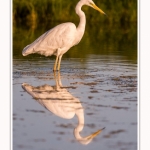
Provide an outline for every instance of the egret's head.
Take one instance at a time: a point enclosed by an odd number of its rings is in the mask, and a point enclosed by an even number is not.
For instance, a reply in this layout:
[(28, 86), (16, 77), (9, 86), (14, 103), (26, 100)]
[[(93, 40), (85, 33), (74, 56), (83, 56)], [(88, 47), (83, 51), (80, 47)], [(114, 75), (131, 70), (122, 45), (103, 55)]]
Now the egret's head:
[(84, 4), (89, 6), (93, 8), (103, 14), (106, 15), (106, 13), (101, 10), (101, 9), (97, 7), (95, 3), (91, 0), (79, 0), (85, 3)]

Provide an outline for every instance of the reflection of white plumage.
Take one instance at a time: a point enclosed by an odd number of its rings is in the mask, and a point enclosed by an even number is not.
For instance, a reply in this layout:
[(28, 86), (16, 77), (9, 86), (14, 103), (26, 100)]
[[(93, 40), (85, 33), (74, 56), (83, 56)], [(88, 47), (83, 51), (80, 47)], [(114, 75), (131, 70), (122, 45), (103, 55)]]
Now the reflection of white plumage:
[(80, 100), (71, 95), (66, 88), (63, 88), (61, 82), (60, 78), (60, 74), (58, 72), (58, 80), (55, 75), (56, 82), (56, 86), (52, 87), (53, 86), (46, 85), (35, 87), (32, 86), (26, 83), (23, 83), (22, 85), (23, 89), (24, 89), (31, 95), (43, 106), (54, 114), (62, 118), (66, 119), (70, 119), (74, 117), (76, 115), (78, 119), (78, 126), (75, 128), (74, 133), (75, 138), (81, 143), (83, 144), (87, 144), (91, 142), (93, 138), (99, 134), (102, 130), (102, 129), (86, 137), (81, 137), (80, 133), (83, 129), (84, 125), (84, 111), (82, 106)]
[(102, 10), (97, 7), (92, 0), (80, 0), (76, 6), (75, 10), (80, 19), (80, 21), (78, 27), (76, 28), (75, 24), (71, 23), (72, 22), (64, 23), (60, 24), (48, 31), (42, 35), (32, 43), (24, 48), (22, 52), (23, 56), (34, 53), (38, 53), (42, 55), (48, 56), (55, 55), (57, 56), (56, 59), (53, 69), (54, 70), (60, 70), (60, 65), (61, 59), (64, 53), (65, 53), (73, 46), (78, 44), (83, 36), (85, 30), (86, 20), (84, 12), (81, 9), (82, 6), (85, 5), (89, 6), (95, 9), (104, 14), (105, 14)]

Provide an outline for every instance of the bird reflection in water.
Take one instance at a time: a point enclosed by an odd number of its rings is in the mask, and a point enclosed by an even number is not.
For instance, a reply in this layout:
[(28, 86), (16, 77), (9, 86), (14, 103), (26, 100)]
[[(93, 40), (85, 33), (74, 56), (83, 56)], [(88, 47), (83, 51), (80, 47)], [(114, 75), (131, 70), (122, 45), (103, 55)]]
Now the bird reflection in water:
[(26, 91), (43, 106), (48, 110), (57, 116), (58, 116), (65, 119), (70, 119), (74, 117), (76, 115), (78, 119), (78, 124), (76, 128), (74, 130), (74, 135), (77, 141), (78, 141), (82, 144), (86, 144), (85, 145), (90, 143), (94, 137), (96, 137), (104, 128), (97, 131), (93, 133), (88, 136), (84, 137), (81, 136), (80, 133), (83, 129), (84, 125), (84, 110), (79, 99), (75, 97), (68, 92), (67, 88), (63, 87), (61, 81), (60, 77), (60, 73), (58, 71), (57, 75), (56, 73), (54, 73), (55, 83), (56, 81), (56, 86), (52, 86), (48, 85), (47, 84), (42, 86), (34, 87), (26, 83), (23, 83), (22, 86), (25, 91)]

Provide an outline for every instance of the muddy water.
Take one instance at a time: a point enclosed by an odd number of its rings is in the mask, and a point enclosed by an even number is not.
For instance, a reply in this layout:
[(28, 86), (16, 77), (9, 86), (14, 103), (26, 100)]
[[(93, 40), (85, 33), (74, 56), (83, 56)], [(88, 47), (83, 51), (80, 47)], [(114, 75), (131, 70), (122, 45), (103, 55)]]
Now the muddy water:
[[(129, 60), (124, 59), (120, 56), (113, 56), (111, 55), (107, 56), (89, 55), (85, 64), (84, 59), (73, 58), (71, 59), (64, 58), (62, 61), (60, 73), (54, 74), (52, 70), (54, 59), (44, 59), (34, 60), (14, 59), (13, 62), (13, 149), (18, 150), (22, 149), (27, 150), (60, 150), (64, 149), (81, 150), (95, 150), (99, 149), (106, 150), (130, 150), (128, 149), (137, 150), (137, 65)], [(104, 129), (101, 132), (100, 129)]]

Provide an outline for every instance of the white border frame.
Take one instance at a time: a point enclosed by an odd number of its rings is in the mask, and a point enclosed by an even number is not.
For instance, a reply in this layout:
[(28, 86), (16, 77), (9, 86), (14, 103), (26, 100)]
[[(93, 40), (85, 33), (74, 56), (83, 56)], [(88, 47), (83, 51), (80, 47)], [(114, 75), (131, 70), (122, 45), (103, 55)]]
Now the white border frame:
[(1, 121), (0, 126), (0, 134), (1, 132), (0, 141), (1, 141), (0, 148), (2, 149), (9, 150), (11, 147), (11, 123), (11, 96), (12, 98), (11, 91), (12, 87), (11, 73), (12, 69), (11, 64), (12, 64), (11, 54), (11, 45), (12, 47), (11, 40), (11, 18), (10, 20), (11, 12), (11, 1), (9, 0), (2, 0), (4, 1), (0, 1), (0, 20), (1, 18), (0, 27), (0, 49), (1, 47), (0, 54), (0, 80), (1, 78), (0, 87), (1, 98), (0, 101), (1, 101), (0, 116)]
[(140, 133), (138, 139), (139, 137), (139, 144), (140, 150), (146, 150), (150, 149), (150, 142), (149, 138), (150, 132), (150, 116), (149, 118), (150, 112), (149, 113), (150, 107), (150, 100), (149, 96), (150, 90), (149, 86), (150, 82), (150, 57), (150, 21), (149, 16), (150, 12), (150, 1), (143, 0), (139, 2), (139, 10), (138, 8), (139, 14), (139, 26), (138, 30), (139, 34), (139, 39), (138, 43), (139, 47), (138, 52), (139, 50), (139, 67), (138, 65), (139, 70), (138, 75), (141, 76), (137, 79), (140, 83), (138, 85), (139, 90), (138, 91), (140, 109), (139, 116), (139, 128), (138, 133)]

